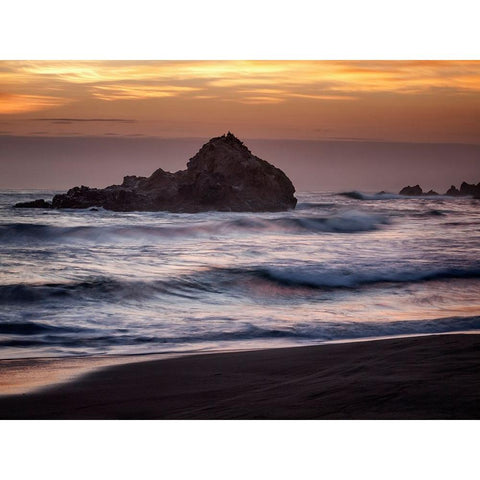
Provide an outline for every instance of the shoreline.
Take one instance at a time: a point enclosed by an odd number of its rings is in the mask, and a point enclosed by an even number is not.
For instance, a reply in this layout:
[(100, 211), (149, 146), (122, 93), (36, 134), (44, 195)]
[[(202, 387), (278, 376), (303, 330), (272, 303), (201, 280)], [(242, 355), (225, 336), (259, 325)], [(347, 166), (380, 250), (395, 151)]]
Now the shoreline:
[[(30, 392), (21, 394), (5, 394), (0, 397), (0, 419), (324, 419), (434, 419), (445, 418), (468, 419), (480, 418), (480, 336), (468, 333), (447, 334), (381, 339), (306, 346), (225, 352), (207, 352), (170, 356), (149, 354), (105, 359), (91, 358), (63, 370), (69, 373), (62, 379)], [(24, 359), (20, 371), (34, 378), (39, 369), (38, 360)], [(49, 362), (67, 363), (64, 357)], [(108, 360), (108, 364), (99, 364), (98, 360)], [(78, 371), (89, 362), (87, 370)], [(7, 361), (1, 361), (2, 369)]]
[(447, 332), (420, 334), (409, 334), (394, 336), (355, 338), (343, 340), (331, 340), (318, 343), (303, 345), (296, 344), (281, 346), (234, 348), (228, 349), (196, 350), (174, 352), (170, 351), (164, 352), (101, 354), (58, 356), (28, 357), (17, 357), (0, 359), (0, 398), (11, 395), (39, 393), (43, 390), (63, 385), (80, 379), (84, 376), (104, 368), (113, 367), (127, 364), (194, 356), (214, 354), (224, 354), (244, 352), (253, 352), (267, 350), (314, 347), (342, 344), (353, 344), (398, 339), (448, 335), (475, 335), (480, 334), (478, 331), (459, 331), (451, 333)]

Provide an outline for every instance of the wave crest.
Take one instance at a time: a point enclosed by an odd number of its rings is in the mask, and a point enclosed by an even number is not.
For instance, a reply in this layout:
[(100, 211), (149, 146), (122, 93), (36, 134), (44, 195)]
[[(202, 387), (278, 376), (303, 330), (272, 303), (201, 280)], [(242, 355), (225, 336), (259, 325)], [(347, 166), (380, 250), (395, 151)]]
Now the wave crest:
[(61, 346), (65, 348), (98, 348), (142, 345), (157, 346), (163, 349), (167, 345), (175, 347), (200, 343), (236, 342), (262, 340), (280, 340), (298, 342), (319, 342), (381, 337), (386, 337), (480, 331), (480, 316), (451, 317), (428, 320), (405, 320), (389, 322), (355, 322), (349, 321), (325, 322), (320, 319), (312, 323), (300, 323), (284, 326), (261, 327), (249, 323), (233, 324), (225, 330), (214, 331), (209, 330), (183, 335), (169, 336), (160, 331), (157, 335), (139, 335), (133, 330), (126, 329), (123, 334), (111, 335), (103, 332), (84, 329), (72, 335), (67, 329), (44, 333), (40, 324), (38, 330), (32, 331), (33, 324), (16, 324), (12, 337), (0, 340), (0, 347), (32, 347)]
[(283, 269), (267, 268), (257, 271), (257, 275), (272, 282), (291, 287), (326, 288), (356, 288), (366, 285), (371, 285), (385, 283), (410, 283), (433, 280), (471, 278), (480, 278), (480, 266), (460, 268), (449, 267), (439, 268), (430, 267), (423, 270), (418, 269), (392, 270), (387, 267), (383, 269), (375, 269), (371, 271), (359, 272), (331, 269), (318, 270), (310, 269)]
[[(171, 277), (150, 281), (136, 281), (111, 278), (92, 278), (70, 283), (0, 285), (0, 305), (43, 303), (64, 303), (89, 301), (93, 300), (107, 302), (123, 303), (153, 300), (167, 296), (179, 297), (185, 300), (196, 299), (203, 296), (215, 294), (249, 296), (253, 294), (266, 296), (282, 294), (289, 298), (298, 290), (313, 289), (358, 289), (391, 283), (411, 283), (436, 280), (480, 278), (480, 265), (462, 268), (458, 267), (440, 268), (431, 267), (423, 269), (413, 268), (395, 271), (387, 266), (363, 272), (318, 266), (314, 267), (278, 268), (261, 266), (249, 268), (217, 268), (201, 270), (177, 277)], [(260, 288), (262, 286), (278, 288)]]
[(382, 215), (370, 214), (359, 211), (347, 211), (335, 215), (321, 216), (289, 216), (272, 218), (256, 217), (242, 217), (229, 220), (188, 224), (150, 226), (146, 225), (114, 226), (84, 226), (64, 227), (41, 224), (24, 224), (20, 223), (0, 225), (0, 241), (4, 243), (33, 242), (59, 243), (64, 242), (74, 243), (79, 242), (133, 242), (158, 241), (166, 238), (191, 237), (214, 235), (226, 235), (240, 233), (272, 232), (289, 234), (302, 233), (350, 233), (374, 230), (388, 223), (388, 218)]
[(350, 191), (348, 192), (343, 192), (339, 193), (339, 195), (358, 200), (383, 200), (402, 199), (409, 198), (401, 195), (384, 192), (380, 192), (375, 194), (371, 194), (365, 193), (358, 191)]

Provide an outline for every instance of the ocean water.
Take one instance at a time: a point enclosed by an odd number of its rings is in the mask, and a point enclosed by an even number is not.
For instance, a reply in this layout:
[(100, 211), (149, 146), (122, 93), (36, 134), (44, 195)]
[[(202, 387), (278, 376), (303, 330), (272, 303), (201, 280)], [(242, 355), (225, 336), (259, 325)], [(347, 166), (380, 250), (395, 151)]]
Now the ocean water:
[(463, 331), (480, 331), (480, 201), (469, 198), (405, 198), (394, 195), (317, 193), (299, 193), (297, 209), (281, 213), (229, 213), (175, 214), (163, 212), (119, 213), (100, 210), (58, 210), (12, 209), (16, 202), (52, 197), (55, 192), (26, 192), (4, 191), (0, 193), (0, 358), (166, 352), (184, 352), (316, 344), (327, 341)]

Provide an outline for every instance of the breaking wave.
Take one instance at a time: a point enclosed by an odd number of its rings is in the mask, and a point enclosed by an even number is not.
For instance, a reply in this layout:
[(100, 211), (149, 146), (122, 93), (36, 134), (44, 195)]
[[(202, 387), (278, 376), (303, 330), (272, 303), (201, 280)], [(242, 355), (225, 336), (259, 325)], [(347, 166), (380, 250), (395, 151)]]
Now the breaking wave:
[(385, 283), (411, 283), (424, 281), (469, 278), (480, 278), (480, 266), (461, 268), (425, 268), (424, 270), (413, 268), (395, 271), (386, 266), (384, 270), (379, 268), (364, 272), (343, 270), (327, 269), (320, 271), (311, 268), (307, 269), (281, 269), (267, 268), (259, 270), (257, 274), (264, 278), (282, 285), (293, 287), (326, 288), (354, 288), (366, 285)]
[(434, 195), (430, 195), (424, 194), (420, 196), (415, 196), (395, 194), (387, 192), (379, 192), (374, 194), (357, 191), (350, 191), (338, 193), (338, 195), (358, 200), (382, 200), (409, 199), (413, 200), (417, 199), (432, 199), (439, 200), (453, 198), (446, 195), (442, 195), (438, 194)]
[(166, 224), (155, 226), (141, 226), (137, 225), (123, 226), (77, 226), (69, 227), (53, 226), (42, 224), (25, 224), (21, 223), (0, 225), (0, 241), (4, 243), (29, 242), (98, 242), (133, 241), (137, 242), (152, 241), (158, 239), (212, 235), (227, 235), (239, 232), (243, 233), (270, 232), (276, 232), (289, 234), (302, 233), (353, 233), (374, 230), (388, 223), (388, 218), (382, 215), (370, 214), (358, 211), (348, 211), (339, 214), (326, 216), (317, 216), (262, 218), (242, 217), (230, 220), (211, 222), (206, 221), (185, 225), (172, 225)]
[[(45, 347), (60, 346), (64, 348), (79, 348), (90, 349), (142, 345), (157, 346), (162, 350), (167, 344), (173, 347), (180, 345), (187, 347), (192, 344), (214, 342), (233, 342), (259, 340), (281, 340), (297, 342), (319, 342), (365, 338), (446, 333), (480, 331), (480, 316), (471, 317), (452, 317), (429, 320), (407, 320), (388, 322), (364, 322), (341, 321), (334, 322), (318, 320), (312, 323), (300, 323), (272, 328), (261, 327), (248, 323), (234, 324), (226, 330), (214, 331), (207, 329), (196, 334), (191, 334), (167, 336), (164, 332), (148, 335), (136, 334), (134, 329), (130, 330), (126, 329), (124, 334), (112, 335), (86, 329), (77, 331), (72, 336), (67, 328), (48, 327), (48, 335), (44, 335), (44, 326), (40, 325), (15, 323), (8, 324), (6, 330), (15, 335), (0, 340), (0, 347)], [(57, 328), (56, 332), (51, 330)]]
[[(91, 278), (80, 282), (64, 283), (0, 285), (0, 305), (87, 301), (120, 302), (142, 301), (167, 296), (173, 296), (185, 299), (197, 299), (204, 295), (220, 294), (249, 296), (254, 295), (284, 294), (289, 300), (298, 289), (357, 289), (391, 283), (411, 283), (436, 280), (480, 278), (480, 265), (463, 268), (427, 268), (423, 270), (413, 268), (394, 271), (387, 266), (363, 272), (349, 271), (342, 269), (313, 267), (281, 268), (264, 267), (248, 268), (218, 268), (201, 270), (185, 275), (150, 281), (131, 281), (109, 278)], [(280, 287), (283, 291), (276, 289), (257, 289), (263, 285), (270, 287)]]
[(320, 208), (327, 208), (336, 207), (335, 203), (319, 202), (301, 202), (296, 205), (295, 210), (308, 210)]
[(76, 328), (64, 326), (55, 326), (42, 322), (22, 321), (18, 322), (0, 322), (0, 334), (7, 335), (16, 335), (14, 334), (28, 335), (68, 333), (76, 333), (80, 331), (84, 331), (87, 329), (81, 328)]
[(373, 194), (369, 194), (357, 191), (350, 191), (348, 192), (343, 192), (339, 193), (339, 195), (350, 198), (358, 200), (382, 200), (403, 199), (407, 197), (401, 195), (384, 192)]

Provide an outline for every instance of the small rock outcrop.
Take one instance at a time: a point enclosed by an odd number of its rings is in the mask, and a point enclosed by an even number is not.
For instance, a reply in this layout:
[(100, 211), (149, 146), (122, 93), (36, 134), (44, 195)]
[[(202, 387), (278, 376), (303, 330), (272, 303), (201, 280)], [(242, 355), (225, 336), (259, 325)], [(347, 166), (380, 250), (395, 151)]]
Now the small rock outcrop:
[(459, 190), (453, 185), (451, 185), (451, 187), (447, 190), (446, 195), (451, 196), (460, 196), (461, 194)]
[(48, 208), (52, 208), (52, 206), (51, 202), (46, 201), (43, 199), (38, 199), (33, 201), (25, 202), (18, 203), (13, 206), (16, 208), (44, 208), (42, 209)]
[(411, 185), (404, 187), (399, 193), (400, 195), (415, 196), (419, 196), (423, 194), (423, 190), (418, 184), (412, 187)]
[[(472, 196), (475, 198), (480, 198), (480, 182), (477, 184), (470, 184), (463, 182), (460, 187), (460, 191), (456, 186), (453, 185), (448, 189), (444, 195), (451, 196)], [(432, 190), (425, 193), (424, 194), (422, 189), (418, 184), (413, 187), (409, 186), (403, 188), (399, 193), (400, 195), (417, 196), (435, 196), (440, 194)]]
[[(115, 211), (164, 211), (192, 213), (211, 210), (222, 211), (281, 211), (294, 208), (297, 201), (294, 195), (295, 189), (291, 181), (281, 170), (253, 155), (247, 147), (231, 133), (213, 138), (202, 147), (196, 155), (189, 160), (186, 170), (170, 173), (159, 168), (149, 177), (125, 176), (121, 185), (114, 185), (101, 189), (91, 188), (84, 186), (72, 188), (65, 194), (55, 195), (50, 208), (64, 208), (83, 209), (93, 207), (100, 207)], [(43, 200), (15, 205), (20, 208), (49, 208)]]
[(463, 181), (460, 187), (460, 195), (468, 195), (473, 196), (477, 198), (480, 196), (480, 182), (477, 184), (469, 184)]

